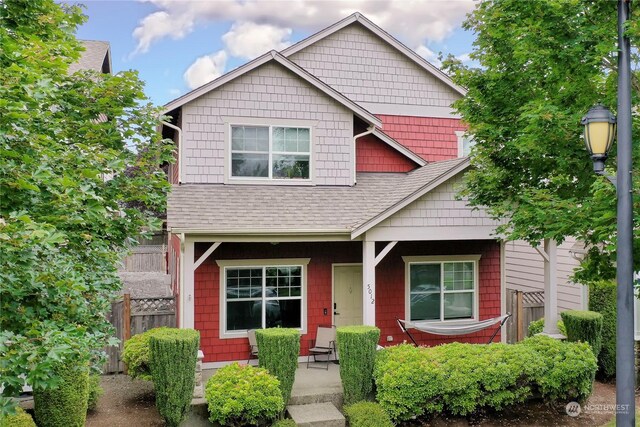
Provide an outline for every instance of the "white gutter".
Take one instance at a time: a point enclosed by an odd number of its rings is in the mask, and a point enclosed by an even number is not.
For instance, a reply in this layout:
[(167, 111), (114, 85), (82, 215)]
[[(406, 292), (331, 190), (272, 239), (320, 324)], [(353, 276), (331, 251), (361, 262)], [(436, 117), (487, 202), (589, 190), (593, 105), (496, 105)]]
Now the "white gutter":
[(371, 134), (375, 131), (375, 126), (372, 125), (367, 128), (367, 131), (361, 133), (354, 136), (353, 139), (353, 145), (352, 164), (353, 182), (354, 186), (357, 182), (356, 177), (356, 142), (358, 138)]
[(177, 133), (178, 157), (177, 165), (178, 169), (178, 184), (182, 184), (182, 137), (182, 130), (177, 126), (165, 121), (160, 122), (169, 128), (174, 129)]

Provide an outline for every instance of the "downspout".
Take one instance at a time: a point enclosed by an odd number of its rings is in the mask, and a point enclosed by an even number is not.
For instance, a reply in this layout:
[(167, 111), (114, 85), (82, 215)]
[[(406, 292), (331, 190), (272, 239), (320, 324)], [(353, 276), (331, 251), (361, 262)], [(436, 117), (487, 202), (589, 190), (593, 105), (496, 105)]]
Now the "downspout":
[(177, 126), (165, 121), (160, 122), (166, 126), (170, 128), (175, 130), (177, 134), (178, 156), (178, 160), (177, 164), (178, 170), (178, 184), (182, 184), (182, 142), (181, 138), (182, 134), (182, 130)]
[(361, 133), (354, 136), (353, 139), (353, 144), (354, 150), (353, 148), (352, 163), (353, 182), (354, 186), (357, 183), (356, 178), (356, 142), (358, 138), (368, 135), (374, 132), (376, 126), (372, 125), (367, 128), (367, 131)]

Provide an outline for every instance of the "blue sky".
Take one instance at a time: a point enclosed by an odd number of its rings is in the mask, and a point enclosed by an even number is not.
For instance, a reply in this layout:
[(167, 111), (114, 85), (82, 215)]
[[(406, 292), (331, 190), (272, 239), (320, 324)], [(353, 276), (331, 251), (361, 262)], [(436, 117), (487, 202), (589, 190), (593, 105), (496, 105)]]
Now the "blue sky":
[(146, 83), (146, 93), (155, 104), (163, 104), (273, 48), (279, 50), (302, 39), (356, 11), (360, 12), (424, 57), (437, 65), (436, 53), (454, 54), (465, 61), (471, 49), (473, 35), (459, 28), (465, 16), (474, 6), (474, 2), (463, 0), (236, 0), (194, 1), (159, 0), (137, 1), (84, 1), (88, 21), (77, 32), (80, 39), (105, 40), (111, 43), (112, 60), (114, 72), (131, 69), (139, 71), (141, 77)]

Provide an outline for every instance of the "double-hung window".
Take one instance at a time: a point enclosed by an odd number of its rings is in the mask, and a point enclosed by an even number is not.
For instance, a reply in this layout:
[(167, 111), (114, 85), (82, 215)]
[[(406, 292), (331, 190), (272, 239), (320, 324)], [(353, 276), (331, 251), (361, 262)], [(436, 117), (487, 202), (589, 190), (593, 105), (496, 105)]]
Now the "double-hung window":
[(303, 275), (304, 269), (302, 265), (283, 265), (265, 266), (229, 266), (224, 268), (223, 294), (224, 298), (223, 317), (224, 326), (223, 333), (234, 333), (243, 332), (249, 329), (270, 328), (275, 327), (298, 328), (303, 329)]
[(289, 179), (310, 180), (311, 149), (311, 129), (307, 127), (260, 126), (231, 125), (231, 178), (276, 179)]
[(467, 319), (477, 319), (477, 263), (478, 257), (469, 257), (465, 259), (412, 261), (407, 262), (407, 296), (408, 318), (412, 321), (447, 321)]

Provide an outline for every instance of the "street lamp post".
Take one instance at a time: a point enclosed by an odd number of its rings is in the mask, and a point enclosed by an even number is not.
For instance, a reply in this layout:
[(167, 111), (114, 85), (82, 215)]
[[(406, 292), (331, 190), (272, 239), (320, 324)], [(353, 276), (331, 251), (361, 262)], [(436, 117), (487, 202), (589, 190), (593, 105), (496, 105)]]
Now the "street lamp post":
[[(629, 38), (624, 35), (625, 24), (629, 18), (629, 0), (618, 0), (618, 64), (617, 173), (616, 183), (617, 195), (617, 330), (616, 353), (616, 425), (620, 427), (635, 427), (635, 389), (633, 292), (633, 255), (632, 251), (633, 235), (632, 174), (632, 148), (630, 43)], [(604, 162), (612, 142), (615, 125), (615, 117), (601, 104), (591, 109), (583, 119), (585, 130), (585, 141), (594, 163), (594, 172), (604, 175)]]

